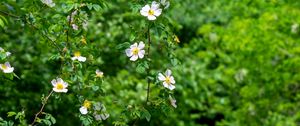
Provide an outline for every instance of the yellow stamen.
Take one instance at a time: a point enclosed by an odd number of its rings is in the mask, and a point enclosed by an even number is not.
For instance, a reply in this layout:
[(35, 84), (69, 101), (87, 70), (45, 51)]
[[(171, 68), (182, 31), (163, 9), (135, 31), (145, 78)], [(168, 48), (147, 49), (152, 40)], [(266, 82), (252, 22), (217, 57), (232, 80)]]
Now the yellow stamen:
[(62, 90), (64, 87), (62, 83), (58, 83), (57, 82), (56, 87), (58, 90)]
[(135, 55), (138, 55), (139, 51), (139, 49), (138, 48), (134, 48), (132, 52), (134, 56)]
[(165, 80), (166, 83), (169, 84), (171, 83), (170, 77), (166, 77)]
[(78, 51), (77, 50), (74, 54), (75, 57), (77, 57), (81, 56), (81, 53)]
[(9, 68), (4, 64), (1, 64), (1, 68), (5, 70), (5, 69)]
[(179, 38), (175, 35), (174, 36), (174, 40), (176, 43), (180, 43), (180, 42)]
[(91, 102), (87, 100), (85, 100), (83, 104), (84, 107), (89, 108), (91, 107)]
[(148, 15), (154, 15), (154, 12), (151, 8), (148, 12)]

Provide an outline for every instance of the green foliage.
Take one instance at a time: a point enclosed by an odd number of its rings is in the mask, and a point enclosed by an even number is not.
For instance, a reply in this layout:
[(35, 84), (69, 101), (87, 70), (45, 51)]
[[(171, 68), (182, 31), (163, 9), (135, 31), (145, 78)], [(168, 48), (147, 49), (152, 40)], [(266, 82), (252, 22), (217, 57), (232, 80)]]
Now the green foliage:
[[(140, 15), (140, 9), (152, 1), (136, 0), (118, 0), (112, 1), (96, 0), (53, 0), (56, 6), (50, 7), (39, 0), (23, 1), (3, 0), (0, 6), (0, 45), (3, 49), (0, 53), (0, 65), (7, 61), (15, 68), (13, 73), (6, 73), (0, 72), (0, 125), (8, 126), (17, 125), (29, 125), (34, 119), (35, 114), (40, 110), (41, 106), (45, 104), (44, 110), (35, 121), (37, 125), (159, 125), (221, 125), (239, 126), (243, 125), (256, 126), (297, 126), (300, 122), (300, 92), (299, 66), (300, 56), (299, 34), (300, 16), (299, 1), (291, 0), (171, 0), (169, 8), (163, 10), (161, 15), (154, 21), (148, 21), (146, 17)], [(151, 37), (150, 55), (136, 61), (130, 61), (125, 52), (133, 43), (142, 41), (146, 44), (144, 48), (147, 52), (149, 33)], [(163, 86), (162, 82), (158, 80), (158, 73), (163, 73), (170, 68), (176, 81), (176, 88), (171, 91)], [(55, 78), (61, 78), (69, 84), (67, 93), (58, 93), (48, 94), (52, 89), (51, 80)], [(86, 99), (92, 103), (86, 115), (80, 113), (79, 108), (85, 105)], [(85, 63), (72, 59), (78, 50), (86, 59)], [(176, 98), (177, 109), (173, 107), (168, 96)], [(96, 68), (104, 72), (103, 76), (96, 75)], [(147, 101), (148, 81), (150, 84), (149, 101)], [(97, 103), (102, 104), (99, 110), (94, 109)], [(6, 54), (11, 51), (11, 55)]]

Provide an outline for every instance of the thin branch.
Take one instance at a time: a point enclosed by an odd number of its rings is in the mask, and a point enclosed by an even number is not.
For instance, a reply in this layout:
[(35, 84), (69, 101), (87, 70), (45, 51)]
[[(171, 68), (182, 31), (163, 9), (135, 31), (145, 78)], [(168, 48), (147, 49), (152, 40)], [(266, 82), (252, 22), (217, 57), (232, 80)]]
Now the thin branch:
[[(149, 77), (150, 75), (150, 64), (148, 65), (147, 74), (147, 81), (148, 85), (147, 90), (147, 98), (146, 102), (150, 101), (149, 100), (150, 94), (150, 85), (151, 81)], [(148, 45), (147, 54), (147, 58), (150, 62), (150, 54), (151, 40), (150, 28), (150, 24), (149, 22), (148, 31), (147, 29), (148, 39)]]
[(37, 120), (38, 116), (42, 113), (45, 106), (50, 96), (52, 95), (53, 91), (53, 89), (49, 94), (42, 102), (42, 106), (39, 112), (35, 114), (35, 117), (32, 123), (31, 122), (31, 126), (35, 125), (34, 124)]
[(20, 19), (20, 17), (9, 13), (4, 11), (0, 10), (0, 13), (5, 14), (3, 15), (9, 16), (15, 18)]

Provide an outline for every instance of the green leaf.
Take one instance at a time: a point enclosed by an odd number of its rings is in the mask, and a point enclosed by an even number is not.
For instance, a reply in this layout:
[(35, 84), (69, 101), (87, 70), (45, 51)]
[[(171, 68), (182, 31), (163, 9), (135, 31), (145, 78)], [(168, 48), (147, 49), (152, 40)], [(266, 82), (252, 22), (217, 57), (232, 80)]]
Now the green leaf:
[(118, 45), (115, 47), (119, 50), (124, 49), (130, 46), (130, 43), (129, 42), (125, 42), (123, 43)]
[(136, 71), (139, 73), (145, 73), (145, 69), (146, 70), (144, 66), (142, 65), (144, 64), (138, 64), (137, 68), (136, 66)]
[(93, 4), (93, 9), (94, 7), (95, 11), (99, 11), (101, 8), (101, 6), (97, 4)]
[(149, 122), (151, 118), (151, 115), (148, 110), (144, 109), (142, 109), (141, 113), (141, 117), (143, 118), (147, 118), (145, 119)]
[(7, 115), (7, 117), (11, 117), (17, 114), (15, 113), (17, 112), (8, 112)]

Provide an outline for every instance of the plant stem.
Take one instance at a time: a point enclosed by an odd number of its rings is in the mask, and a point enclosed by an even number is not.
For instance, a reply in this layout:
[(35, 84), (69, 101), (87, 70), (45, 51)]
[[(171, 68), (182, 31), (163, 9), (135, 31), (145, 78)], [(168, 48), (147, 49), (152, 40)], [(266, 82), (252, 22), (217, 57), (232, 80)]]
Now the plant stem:
[[(150, 53), (151, 41), (150, 26), (150, 23), (149, 23), (147, 31), (148, 37), (148, 43), (147, 56), (147, 60), (149, 60), (149, 62), (151, 61), (150, 57)], [(147, 90), (147, 98), (146, 102), (150, 101), (149, 100), (150, 94), (150, 83), (151, 81), (149, 77), (150, 75), (150, 63), (148, 65), (147, 74), (147, 81), (148, 85)]]
[(53, 91), (53, 89), (48, 95), (42, 102), (42, 107), (41, 107), (39, 112), (35, 114), (35, 117), (32, 123), (31, 122), (31, 126), (33, 126), (37, 119), (40, 114), (42, 113), (45, 106), (50, 96), (52, 95)]

